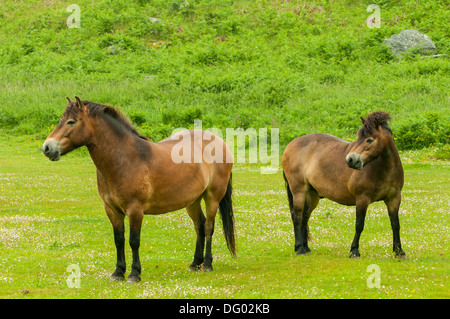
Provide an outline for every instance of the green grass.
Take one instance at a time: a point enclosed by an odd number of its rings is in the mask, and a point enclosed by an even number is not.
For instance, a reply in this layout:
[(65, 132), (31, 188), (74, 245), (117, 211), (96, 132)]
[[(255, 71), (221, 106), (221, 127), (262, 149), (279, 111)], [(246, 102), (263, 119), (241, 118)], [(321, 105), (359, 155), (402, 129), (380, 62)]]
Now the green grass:
[[(348, 259), (350, 245), (354, 234), (354, 208), (337, 205), (327, 200), (322, 200), (310, 219), (312, 253), (304, 257), (295, 255), (293, 247), (293, 233), (281, 171), (271, 175), (261, 175), (256, 165), (236, 164), (233, 175), (234, 203), (238, 257), (232, 258), (227, 250), (219, 218), (216, 223), (216, 230), (213, 241), (214, 271), (210, 273), (191, 272), (187, 270), (192, 258), (195, 245), (195, 234), (192, 223), (184, 210), (159, 216), (146, 216), (143, 225), (141, 246), (142, 282), (136, 284), (110, 283), (109, 277), (115, 267), (115, 250), (112, 231), (96, 189), (95, 166), (85, 152), (75, 151), (58, 162), (50, 162), (37, 150), (41, 142), (30, 137), (1, 136), (0, 144), (0, 298), (449, 298), (448, 273), (450, 168), (447, 161), (421, 161), (407, 153), (402, 155), (405, 171), (405, 184), (400, 214), (402, 244), (409, 260), (397, 260), (392, 252), (392, 233), (384, 204), (376, 203), (370, 206), (361, 240), (361, 260)], [(66, 270), (70, 264), (79, 265), (81, 272), (81, 288), (68, 288), (66, 281), (69, 274)], [(367, 287), (367, 266), (377, 264), (381, 271), (381, 285), (380, 289)], [(126, 249), (128, 270), (131, 263), (131, 252), (127, 240)]]
[[(76, 1), (81, 9), (81, 29), (69, 29), (66, 25), (68, 1), (4, 1), (0, 11), (0, 298), (298, 298), (448, 298), (448, 245), (450, 110), (448, 99), (450, 60), (445, 55), (450, 53), (448, 4), (443, 0), (323, 1), (299, 1), (135, 0)], [(204, 128), (280, 128), (280, 154), (293, 138), (308, 133), (326, 132), (347, 139), (354, 139), (360, 124), (359, 117), (376, 110), (387, 110), (392, 116), (391, 126), (405, 167), (406, 179), (400, 216), (402, 245), (410, 260), (397, 261), (391, 251), (392, 238), (388, 216), (382, 204), (371, 205), (361, 243), (362, 260), (349, 260), (348, 254), (354, 230), (354, 210), (325, 200), (321, 202), (311, 218), (312, 254), (304, 258), (294, 255), (292, 229), (281, 171), (272, 175), (260, 175), (258, 165), (237, 164), (234, 169), (234, 201), (236, 220), (238, 258), (229, 257), (218, 220), (213, 245), (214, 273), (191, 273), (186, 270), (193, 257), (195, 234), (192, 223), (184, 211), (144, 219), (141, 254), (143, 268), (142, 282), (135, 285), (108, 282), (116, 261), (112, 231), (96, 189), (95, 168), (86, 151), (78, 151), (55, 163), (46, 160), (37, 149), (57, 123), (66, 105), (65, 96), (75, 97), (120, 107), (142, 133), (157, 141), (167, 136), (177, 127), (193, 127), (193, 119), (202, 119)], [(382, 44), (383, 40), (404, 29), (416, 29), (430, 36), (443, 56), (436, 59), (410, 55), (394, 58)], [(382, 24), (380, 30), (366, 27), (367, 5), (380, 4)], [(78, 264), (81, 270), (81, 289), (68, 289), (66, 282), (69, 264)], [(366, 284), (369, 264), (378, 264), (381, 270), (381, 289), (369, 289)], [(150, 17), (159, 19), (163, 23), (151, 23)], [(131, 252), (127, 244), (128, 269)]]

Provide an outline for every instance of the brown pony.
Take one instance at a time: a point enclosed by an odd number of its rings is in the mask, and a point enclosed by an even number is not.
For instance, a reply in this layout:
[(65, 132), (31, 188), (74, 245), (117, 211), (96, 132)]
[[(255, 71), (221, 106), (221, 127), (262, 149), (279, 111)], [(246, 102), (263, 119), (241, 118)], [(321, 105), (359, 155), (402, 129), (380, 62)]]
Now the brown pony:
[[(212, 260), (211, 245), (216, 213), (219, 207), (222, 218), (225, 237), (230, 251), (235, 256), (234, 220), (231, 197), (232, 190), (231, 185), (232, 155), (225, 142), (216, 136), (200, 130), (185, 130), (158, 143), (153, 143), (138, 133), (128, 119), (114, 107), (81, 100), (77, 96), (74, 102), (67, 98), (69, 102), (56, 128), (47, 138), (41, 149), (50, 160), (55, 161), (72, 150), (86, 145), (97, 169), (97, 181), (99, 193), (104, 203), (104, 207), (113, 227), (117, 256), (116, 268), (110, 280), (124, 280), (126, 266), (124, 248), (124, 218), (128, 215), (130, 230), (129, 241), (133, 254), (132, 269), (128, 277), (129, 282), (140, 281), (141, 266), (139, 258), (140, 232), (144, 214), (161, 214), (181, 209), (185, 207), (194, 224), (197, 237), (194, 259), (189, 270), (198, 270), (203, 263), (203, 271), (212, 271)], [(185, 161), (174, 160), (174, 154), (179, 155), (180, 150), (173, 152), (175, 146), (179, 147), (180, 139), (188, 142), (188, 149), (183, 149)], [(222, 155), (218, 158), (205, 151), (205, 147), (210, 147), (213, 142), (216, 154)], [(206, 209), (206, 219), (200, 207), (203, 198)], [(201, 159), (194, 158), (196, 151), (200, 151)], [(206, 237), (206, 252), (204, 256), (205, 239)], [(191, 153), (186, 161), (186, 153)]]
[(373, 112), (365, 119), (361, 118), (363, 125), (359, 131), (355, 142), (350, 143), (333, 136), (325, 134), (311, 134), (294, 139), (286, 148), (283, 155), (282, 163), (292, 220), (294, 225), (295, 239), (295, 252), (302, 255), (310, 252), (308, 245), (308, 219), (321, 198), (327, 198), (340, 204), (350, 206), (356, 206), (356, 231), (351, 247), (350, 258), (359, 258), (359, 239), (364, 227), (364, 222), (368, 205), (374, 202), (383, 200), (387, 206), (393, 233), (393, 251), (401, 258), (407, 258), (402, 249), (399, 232), (400, 228), (398, 214), (399, 207), (401, 200), (401, 191), (404, 181), (403, 169), (390, 127), (387, 122), (390, 118), (389, 114), (384, 112)]

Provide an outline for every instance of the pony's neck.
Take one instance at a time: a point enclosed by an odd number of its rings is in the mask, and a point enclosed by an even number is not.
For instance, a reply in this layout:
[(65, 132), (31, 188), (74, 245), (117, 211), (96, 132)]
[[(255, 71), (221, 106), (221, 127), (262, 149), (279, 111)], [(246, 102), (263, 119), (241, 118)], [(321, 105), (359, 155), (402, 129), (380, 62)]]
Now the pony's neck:
[(390, 168), (400, 165), (401, 165), (401, 161), (399, 156), (398, 151), (393, 138), (394, 137), (390, 136), (386, 138), (386, 145), (380, 155), (381, 158), (387, 167)]
[(132, 133), (125, 130), (120, 130), (112, 125), (118, 125), (118, 123), (111, 123), (111, 119), (99, 118), (92, 118), (94, 131), (90, 142), (87, 146), (91, 157), (98, 170), (102, 173), (103, 176), (112, 178), (120, 172), (123, 167), (127, 165), (126, 161), (133, 155), (128, 153), (130, 153), (130, 147), (136, 138)]

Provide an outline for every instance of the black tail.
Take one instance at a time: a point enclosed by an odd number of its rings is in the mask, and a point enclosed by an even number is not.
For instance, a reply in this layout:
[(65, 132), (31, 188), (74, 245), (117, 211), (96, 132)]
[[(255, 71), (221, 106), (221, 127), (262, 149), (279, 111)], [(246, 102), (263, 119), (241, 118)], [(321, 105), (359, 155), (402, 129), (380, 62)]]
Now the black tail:
[[(290, 189), (289, 183), (285, 175), (284, 171), (283, 170), (283, 175), (285, 182), (286, 189), (288, 198), (289, 206), (291, 214), (291, 215), (294, 214), (293, 207), (293, 197), (292, 193)], [(306, 198), (305, 201), (305, 205), (303, 209), (302, 214), (304, 215), (308, 209), (308, 198)], [(309, 225), (306, 225), (307, 233), (307, 238), (310, 239)]]
[(285, 185), (287, 193), (289, 204), (290, 210), (292, 213), (293, 207), (293, 196), (289, 186), (289, 184), (284, 172), (283, 170), (283, 176), (285, 181)]
[(234, 219), (231, 194), (232, 196), (232, 174), (230, 174), (229, 182), (228, 183), (226, 192), (219, 204), (219, 209), (222, 219), (224, 233), (227, 244), (227, 246), (230, 251), (232, 255), (236, 255), (235, 239), (234, 228)]

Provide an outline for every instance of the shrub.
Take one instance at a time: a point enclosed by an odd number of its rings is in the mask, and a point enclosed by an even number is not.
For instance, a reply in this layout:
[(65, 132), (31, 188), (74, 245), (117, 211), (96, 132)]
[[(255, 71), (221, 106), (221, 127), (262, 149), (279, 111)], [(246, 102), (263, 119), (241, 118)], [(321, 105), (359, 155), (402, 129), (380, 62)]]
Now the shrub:
[(374, 50), (375, 54), (375, 60), (378, 62), (383, 63), (387, 63), (392, 60), (394, 59), (394, 57), (390, 51), (385, 45), (380, 44), (376, 46)]
[(144, 113), (139, 111), (133, 111), (132, 113), (128, 115), (132, 123), (137, 126), (141, 126), (146, 122), (146, 118)]
[(441, 160), (450, 160), (450, 144), (444, 144), (442, 148), (437, 149), (434, 154), (434, 157)]
[(418, 149), (439, 144), (446, 144), (450, 143), (450, 119), (447, 115), (447, 119), (440, 117), (438, 113), (434, 112), (429, 112), (422, 117), (416, 118), (400, 125), (399, 127), (394, 130), (394, 138), (396, 141), (397, 147), (401, 149)]
[(149, 138), (154, 142), (158, 142), (166, 138), (166, 137), (170, 136), (174, 128), (170, 125), (168, 125), (161, 123), (153, 123), (147, 122), (138, 127), (138, 131), (145, 136)]
[(176, 109), (172, 109), (165, 111), (163, 111), (162, 116), (162, 122), (167, 125), (170, 124), (175, 128), (182, 127), (192, 127), (194, 124), (194, 120), (201, 119), (203, 114), (202, 110), (198, 107), (187, 107), (180, 110)]

